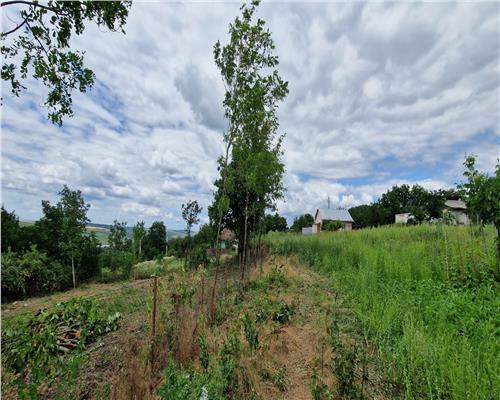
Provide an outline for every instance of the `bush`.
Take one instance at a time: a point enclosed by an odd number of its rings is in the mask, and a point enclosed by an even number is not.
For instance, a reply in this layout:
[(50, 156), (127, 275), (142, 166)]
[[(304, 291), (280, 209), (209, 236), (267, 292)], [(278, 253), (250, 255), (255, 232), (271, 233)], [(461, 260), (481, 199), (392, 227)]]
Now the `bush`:
[(51, 292), (57, 290), (61, 290), (70, 287), (72, 281), (70, 268), (62, 266), (58, 261), (50, 261), (45, 253), (39, 251), (33, 246), (30, 250), (20, 256), (15, 253), (7, 253), (2, 255), (2, 298), (15, 299)]
[(167, 264), (164, 262), (156, 260), (152, 260), (150, 261), (146, 261), (136, 264), (132, 267), (131, 276), (132, 279), (145, 279), (149, 278), (153, 276), (160, 276), (166, 274), (166, 268)]
[[(99, 266), (101, 270), (106, 269), (115, 272), (116, 276), (121, 276), (120, 280), (121, 279), (128, 279), (131, 273), (132, 267), (136, 261), (135, 256), (132, 252), (108, 249), (103, 250), (99, 257)], [(102, 277), (102, 271), (101, 274)]]
[(342, 228), (342, 224), (340, 221), (336, 220), (328, 220), (326, 221), (325, 221), (322, 227), (322, 230), (325, 231), (337, 231), (341, 229)]
[(123, 275), (122, 275), (121, 271), (117, 270), (114, 271), (108, 268), (104, 267), (105, 268), (102, 268), (97, 280), (102, 283), (110, 283), (119, 281), (123, 279)]

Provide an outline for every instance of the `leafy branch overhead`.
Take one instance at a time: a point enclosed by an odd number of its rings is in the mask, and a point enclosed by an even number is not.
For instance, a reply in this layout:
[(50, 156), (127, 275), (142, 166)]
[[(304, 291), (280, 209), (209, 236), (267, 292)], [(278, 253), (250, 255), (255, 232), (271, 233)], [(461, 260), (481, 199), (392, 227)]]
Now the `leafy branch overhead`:
[(43, 105), (48, 108), (48, 118), (55, 124), (62, 125), (63, 117), (73, 115), (72, 104), (72, 91), (76, 89), (84, 93), (94, 85), (95, 73), (84, 65), (84, 52), (71, 50), (70, 40), (73, 34), (80, 35), (85, 31), (86, 22), (92, 22), (101, 27), (125, 33), (124, 28), (132, 1), (48, 1), (45, 5), (35, 1), (3, 1), (0, 7), (18, 7), (20, 18), (15, 26), (2, 32), (1, 37), (2, 44), (1, 51), (3, 59), (1, 74), (2, 79), (9, 82), (13, 96), (20, 96), (22, 90), (27, 89), (25, 82), (30, 74), (36, 79), (41, 81), (48, 89), (48, 94)]

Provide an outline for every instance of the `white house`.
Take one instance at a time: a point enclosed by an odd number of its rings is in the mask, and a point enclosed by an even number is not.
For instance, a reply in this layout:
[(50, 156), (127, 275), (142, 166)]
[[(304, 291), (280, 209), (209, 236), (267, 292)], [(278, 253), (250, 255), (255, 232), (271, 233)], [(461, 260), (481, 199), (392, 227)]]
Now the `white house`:
[(404, 224), (408, 223), (408, 221), (412, 216), (412, 214), (410, 213), (402, 213), (398, 214), (395, 214), (395, 223), (400, 223)]
[(443, 212), (447, 212), (453, 215), (458, 224), (463, 224), (467, 225), (471, 223), (467, 215), (466, 210), (466, 205), (464, 201), (460, 200), (446, 200), (444, 210)]
[(314, 221), (312, 228), (312, 233), (317, 233), (321, 232), (324, 221), (329, 221), (327, 220), (336, 221), (340, 221), (342, 224), (342, 229), (346, 231), (352, 230), (352, 225), (354, 221), (351, 216), (348, 210), (342, 209), (317, 209), (315, 214)]

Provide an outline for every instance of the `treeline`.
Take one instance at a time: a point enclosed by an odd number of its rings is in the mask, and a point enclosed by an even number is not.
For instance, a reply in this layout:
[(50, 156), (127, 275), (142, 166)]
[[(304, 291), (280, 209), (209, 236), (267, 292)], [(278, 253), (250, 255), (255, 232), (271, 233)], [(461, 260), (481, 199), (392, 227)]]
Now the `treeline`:
[(348, 209), (357, 227), (369, 227), (380, 226), (394, 223), (396, 214), (405, 213), (411, 213), (410, 223), (420, 223), (434, 219), (438, 219), (442, 217), (446, 199), (460, 199), (460, 194), (454, 189), (427, 190), (418, 184), (411, 186), (404, 184), (400, 186), (394, 186), (381, 196), (379, 200), (369, 205), (362, 205)]
[[(478, 171), (475, 166), (476, 156), (471, 154), (467, 156), (463, 164), (465, 168), (463, 175), (466, 181), (458, 184), (456, 188), (435, 190), (428, 190), (417, 184), (410, 187), (406, 184), (394, 186), (380, 197), (378, 201), (370, 204), (353, 207), (348, 210), (354, 221), (354, 228), (374, 227), (395, 223), (395, 214), (408, 213), (412, 215), (408, 222), (415, 224), (445, 218), (444, 210), (446, 200), (454, 200), (461, 199), (465, 201), (468, 215), (472, 222), (482, 224), (491, 223), (500, 230), (500, 167), (497, 163), (495, 174), (491, 176), (484, 172)], [(289, 230), (300, 233), (303, 227), (310, 227), (314, 222), (314, 216), (308, 213), (295, 218)]]
[(108, 281), (128, 278), (132, 267), (135, 263), (164, 256), (167, 243), (166, 228), (163, 222), (155, 221), (150, 228), (146, 229), (143, 222), (137, 223), (133, 230), (133, 238), (127, 238), (126, 223), (115, 221), (110, 230), (107, 247), (102, 245), (93, 232), (89, 232), (86, 227), (90, 221), (87, 216), (90, 205), (85, 202), (80, 190), (71, 190), (65, 185), (60, 193), (60, 200), (55, 204), (42, 200), (42, 217), (32, 225), (22, 226), (14, 211), (9, 212), (2, 206), (1, 212), (2, 288), (2, 299), (16, 299), (66, 289), (93, 278)]
[[(102, 245), (93, 232), (85, 228), (90, 221), (87, 216), (90, 205), (84, 201), (81, 191), (65, 187), (59, 192), (60, 200), (55, 204), (42, 200), (42, 217), (32, 225), (22, 225), (14, 211), (8, 211), (2, 206), (1, 210), (2, 292), (2, 299), (17, 299), (75, 287), (79, 283), (94, 279), (104, 282), (110, 282), (129, 278), (134, 264), (144, 261), (162, 258), (167, 255), (186, 259), (185, 266), (189, 268), (205, 265), (209, 262), (208, 250), (216, 245), (217, 230), (214, 224), (203, 224), (197, 234), (191, 235), (192, 226), (199, 222), (197, 215), (202, 211), (195, 200), (183, 206), (183, 216), (187, 224), (187, 236), (174, 238), (167, 242), (167, 230), (163, 221), (154, 221), (148, 230), (142, 220), (133, 227), (131, 238), (127, 233), (127, 223), (115, 220), (109, 228), (108, 245)], [(286, 218), (276, 215), (265, 215), (263, 232), (286, 231)], [(229, 249), (234, 243), (228, 243)]]

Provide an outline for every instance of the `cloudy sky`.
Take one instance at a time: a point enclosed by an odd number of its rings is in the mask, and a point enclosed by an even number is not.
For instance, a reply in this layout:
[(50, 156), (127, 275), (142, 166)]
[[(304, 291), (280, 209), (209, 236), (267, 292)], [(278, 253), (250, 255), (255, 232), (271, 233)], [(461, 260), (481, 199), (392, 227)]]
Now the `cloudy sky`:
[[(491, 172), (500, 154), (499, 121), (499, 3), (403, 3), (263, 2), (258, 13), (273, 31), (282, 76), (289, 81), (290, 94), (280, 107), (281, 132), (286, 132), (284, 163), (286, 167), (285, 183), (288, 191), (278, 210), (289, 218), (325, 205), (329, 195), (334, 206), (348, 207), (373, 201), (394, 184), (419, 183), (428, 188), (450, 187), (460, 179), (464, 154), (472, 151), (479, 156), (479, 167)], [(116, 219), (128, 221), (129, 226), (142, 218), (148, 223), (161, 219), (171, 228), (181, 228), (180, 205), (189, 199), (197, 199), (205, 209), (211, 200), (216, 172), (216, 160), (222, 151), (222, 133), (226, 126), (222, 112), (223, 85), (213, 61), (212, 48), (217, 39), (228, 42), (228, 25), (238, 13), (239, 3), (203, 2), (163, 3), (134, 3), (126, 27), (126, 35), (92, 27), (74, 41), (74, 46), (86, 51), (86, 61), (98, 77), (91, 93), (74, 95), (74, 117), (65, 120), (62, 129), (47, 122), (43, 86), (34, 81), (19, 99), (9, 96), (10, 87), (2, 82), (2, 203), (25, 220), (40, 218), (40, 199), (56, 200), (63, 183), (81, 190), (91, 206), (90, 217), (93, 222), (109, 223)], [(3, 30), (13, 26), (19, 16), (7, 11), (2, 16)]]

